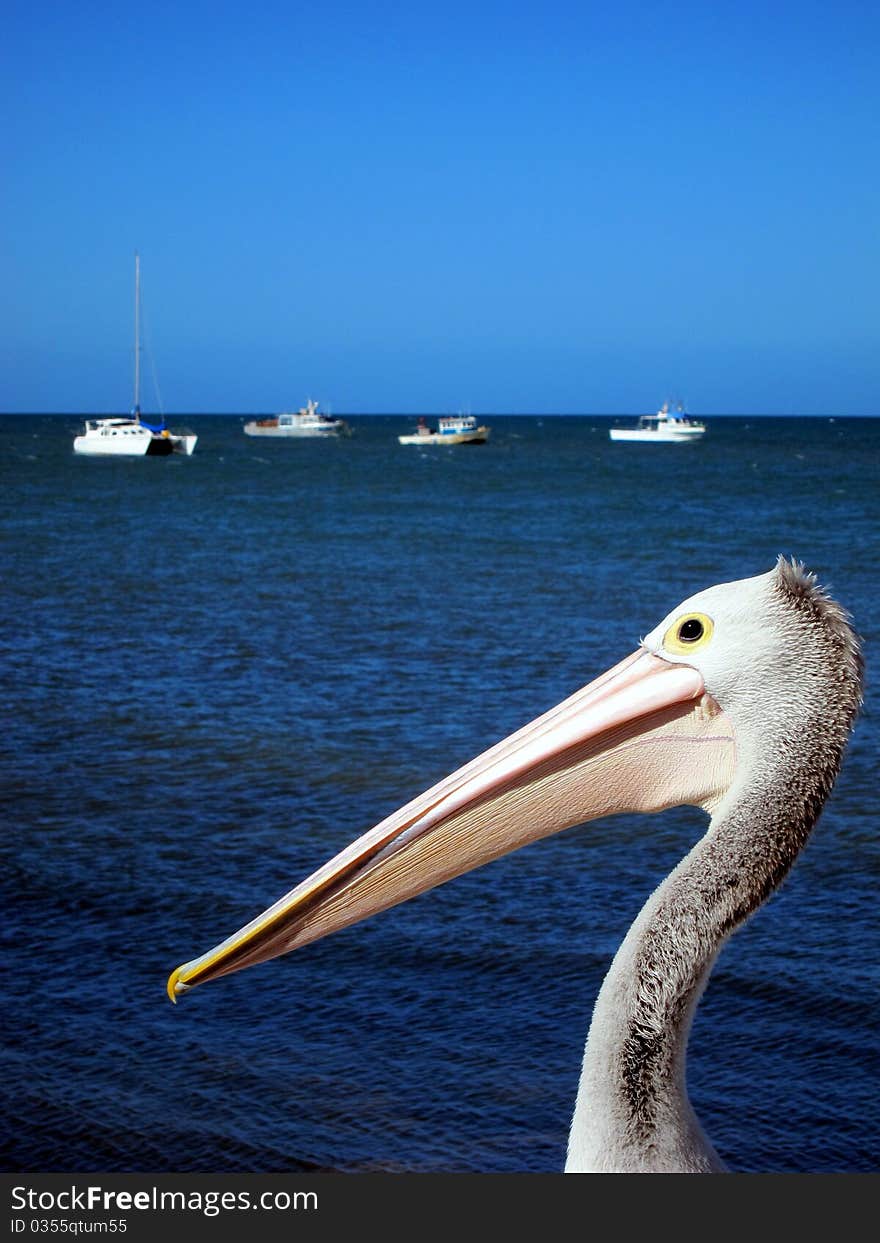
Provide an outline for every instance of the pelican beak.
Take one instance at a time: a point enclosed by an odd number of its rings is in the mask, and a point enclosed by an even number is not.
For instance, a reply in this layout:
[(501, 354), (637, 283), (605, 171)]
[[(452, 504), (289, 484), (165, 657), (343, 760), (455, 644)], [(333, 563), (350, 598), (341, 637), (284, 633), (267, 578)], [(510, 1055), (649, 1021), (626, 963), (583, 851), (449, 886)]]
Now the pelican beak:
[(167, 988), (172, 1000), (193, 986), (275, 957), (403, 901), (530, 842), (576, 824), (619, 812), (654, 811), (683, 803), (712, 807), (732, 781), (735, 753), (733, 727), (705, 690), (700, 673), (688, 665), (669, 663), (641, 649), (571, 697), (469, 763), (374, 827), (234, 935), (173, 972)]

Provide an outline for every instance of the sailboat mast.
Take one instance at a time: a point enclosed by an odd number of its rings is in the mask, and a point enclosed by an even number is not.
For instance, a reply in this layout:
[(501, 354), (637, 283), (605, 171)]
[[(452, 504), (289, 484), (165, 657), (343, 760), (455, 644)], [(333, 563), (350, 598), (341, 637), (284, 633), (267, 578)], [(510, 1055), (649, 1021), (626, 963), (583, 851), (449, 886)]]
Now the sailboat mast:
[(135, 286), (134, 343), (134, 414), (137, 419), (140, 414), (139, 398), (140, 376), (140, 326), (139, 322), (140, 312), (140, 269), (139, 254), (135, 251)]

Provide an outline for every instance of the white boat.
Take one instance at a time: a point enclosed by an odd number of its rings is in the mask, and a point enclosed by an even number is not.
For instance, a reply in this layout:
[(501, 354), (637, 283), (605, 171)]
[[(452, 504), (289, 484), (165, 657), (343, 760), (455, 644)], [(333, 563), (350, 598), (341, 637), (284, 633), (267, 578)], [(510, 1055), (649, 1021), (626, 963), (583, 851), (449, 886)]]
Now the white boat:
[(144, 423), (136, 413), (131, 417), (102, 418), (85, 420), (84, 432), (74, 439), (74, 451), (80, 454), (99, 456), (165, 456), (175, 453), (192, 454), (197, 438), (195, 434), (170, 432), (164, 425), (158, 427)]
[(305, 407), (299, 409), (296, 413), (284, 412), (274, 417), (246, 422), (244, 426), (244, 433), (251, 436), (297, 437), (328, 437), (350, 432), (345, 420), (321, 413), (318, 409), (318, 402), (309, 399)]
[(82, 433), (75, 438), (73, 444), (74, 451), (80, 454), (99, 456), (167, 456), (173, 453), (192, 455), (198, 436), (188, 432), (173, 432), (165, 426), (164, 415), (159, 423), (149, 423), (142, 419), (140, 409), (140, 272), (139, 255), (135, 253), (134, 403), (131, 415), (102, 418), (87, 419)]
[(436, 429), (430, 427), (423, 416), (419, 418), (415, 433), (398, 436), (398, 440), (401, 445), (456, 444), (482, 444), (489, 440), (491, 429), (483, 424), (478, 426), (476, 416), (460, 414), (440, 417)]
[(664, 402), (659, 411), (654, 415), (645, 415), (640, 417), (636, 426), (631, 428), (610, 428), (609, 433), (611, 440), (662, 443), (681, 443), (698, 441), (705, 433), (705, 424), (690, 419), (679, 405), (674, 412), (670, 411), (668, 402)]

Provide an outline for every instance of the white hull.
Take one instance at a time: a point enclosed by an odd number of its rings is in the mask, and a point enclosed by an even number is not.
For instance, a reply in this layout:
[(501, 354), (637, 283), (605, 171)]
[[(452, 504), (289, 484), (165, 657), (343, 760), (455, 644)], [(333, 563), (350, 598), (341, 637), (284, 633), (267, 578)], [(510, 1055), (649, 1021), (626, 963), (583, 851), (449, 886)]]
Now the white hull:
[(469, 443), (476, 444), (484, 443), (489, 439), (490, 428), (482, 427), (473, 432), (463, 433), (438, 433), (402, 435), (397, 438), (401, 445), (434, 445), (441, 444), (446, 445), (465, 444)]
[(244, 434), (251, 436), (262, 436), (288, 438), (325, 438), (338, 436), (343, 429), (344, 424), (340, 423), (328, 426), (294, 427), (262, 426), (256, 422), (249, 422), (244, 425)]
[(178, 434), (167, 431), (154, 432), (134, 419), (111, 418), (105, 419), (87, 420), (84, 433), (74, 438), (73, 447), (76, 453), (89, 456), (113, 457), (170, 456), (173, 452), (189, 456), (193, 453), (198, 437), (193, 433)]
[(73, 448), (76, 453), (93, 456), (146, 456), (154, 438), (145, 428), (136, 430), (122, 429), (112, 430), (89, 430), (74, 439)]
[(652, 430), (630, 429), (610, 429), (609, 434), (611, 440), (620, 441), (634, 441), (646, 443), (673, 442), (696, 442), (703, 436), (705, 429), (702, 425), (686, 429), (678, 430), (662, 429)]

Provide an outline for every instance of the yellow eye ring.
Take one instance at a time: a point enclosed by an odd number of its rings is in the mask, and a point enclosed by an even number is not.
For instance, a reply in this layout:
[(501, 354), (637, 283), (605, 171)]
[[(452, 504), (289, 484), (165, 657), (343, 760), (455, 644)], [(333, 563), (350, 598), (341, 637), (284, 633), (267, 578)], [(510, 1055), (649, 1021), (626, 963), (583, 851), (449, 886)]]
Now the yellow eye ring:
[(667, 631), (664, 637), (663, 646), (670, 653), (686, 655), (703, 646), (711, 640), (714, 627), (712, 620), (705, 614), (696, 612), (685, 615), (677, 620)]

